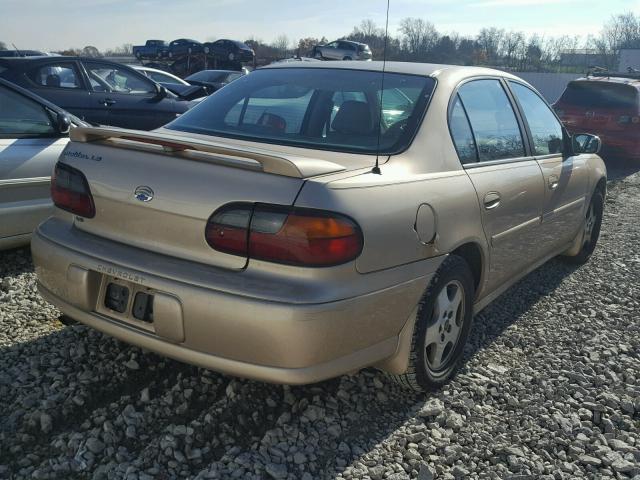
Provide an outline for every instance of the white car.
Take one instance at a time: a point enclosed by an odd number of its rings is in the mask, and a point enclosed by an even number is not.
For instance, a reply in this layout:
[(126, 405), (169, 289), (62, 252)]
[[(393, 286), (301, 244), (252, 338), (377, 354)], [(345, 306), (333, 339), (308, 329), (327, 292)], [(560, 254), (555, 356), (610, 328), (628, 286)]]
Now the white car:
[(68, 133), (71, 125), (86, 126), (85, 123), (45, 100), (5, 80), (0, 79), (0, 250), (19, 246), (28, 243), (32, 232), (39, 223), (49, 216), (53, 209), (50, 193), (50, 180), (54, 165), (68, 142)]
[(135, 65), (131, 65), (131, 67), (138, 71), (142, 73), (149, 78), (158, 83), (163, 84), (174, 84), (179, 85), (190, 86), (190, 84), (182, 79), (168, 72), (162, 70), (144, 66)]

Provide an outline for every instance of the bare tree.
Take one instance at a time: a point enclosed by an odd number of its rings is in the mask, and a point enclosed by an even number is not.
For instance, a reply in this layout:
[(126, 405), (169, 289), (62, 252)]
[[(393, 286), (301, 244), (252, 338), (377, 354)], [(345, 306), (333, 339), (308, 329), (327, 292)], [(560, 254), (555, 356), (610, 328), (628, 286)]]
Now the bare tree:
[(298, 42), (298, 47), (297, 45), (298, 52), (297, 52), (299, 56), (303, 56), (310, 55), (313, 49), (313, 47), (320, 44), (320, 41), (316, 38), (310, 37), (305, 38), (301, 38)]
[(521, 32), (515, 32), (511, 31), (504, 34), (502, 45), (502, 52), (504, 56), (505, 65), (508, 67), (513, 67), (516, 59), (516, 54), (522, 47), (525, 41), (525, 35)]
[(402, 35), (402, 47), (407, 50), (410, 55), (416, 59), (420, 57), (425, 57), (433, 48), (439, 39), (439, 35), (433, 24), (422, 19), (408, 17), (400, 21), (400, 31)]
[(497, 63), (498, 56), (504, 36), (504, 30), (493, 27), (489, 28), (482, 28), (477, 37), (477, 40), (485, 55), (488, 62), (493, 64)]
[(278, 55), (282, 58), (286, 58), (288, 54), (289, 44), (289, 38), (284, 34), (280, 34), (271, 44), (271, 46), (278, 51)]

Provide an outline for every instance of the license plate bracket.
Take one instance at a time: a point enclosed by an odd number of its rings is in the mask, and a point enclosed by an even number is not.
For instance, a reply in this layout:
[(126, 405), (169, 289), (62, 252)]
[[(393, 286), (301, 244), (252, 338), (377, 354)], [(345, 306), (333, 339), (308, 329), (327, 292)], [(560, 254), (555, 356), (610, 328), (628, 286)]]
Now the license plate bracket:
[(107, 284), (104, 300), (105, 307), (109, 309), (122, 314), (126, 312), (129, 303), (130, 291), (128, 287), (114, 282)]

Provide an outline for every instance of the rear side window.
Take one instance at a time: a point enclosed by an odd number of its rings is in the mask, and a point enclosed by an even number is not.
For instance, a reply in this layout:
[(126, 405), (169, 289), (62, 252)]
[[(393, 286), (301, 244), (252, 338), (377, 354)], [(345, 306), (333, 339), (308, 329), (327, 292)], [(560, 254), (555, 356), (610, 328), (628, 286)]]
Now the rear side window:
[(232, 82), (168, 125), (169, 129), (262, 142), (358, 153), (394, 153), (405, 149), (411, 141), (422, 118), (435, 84), (433, 78), (386, 72), (382, 91), (382, 74), (378, 72), (340, 69), (279, 68), (259, 70)]
[(33, 137), (54, 135), (56, 131), (49, 116), (41, 105), (9, 89), (0, 86), (0, 138)]
[(81, 88), (79, 76), (73, 63), (58, 63), (56, 64), (49, 64), (37, 68), (29, 73), (30, 79), (40, 87), (76, 89)]
[(461, 163), (465, 164), (477, 162), (477, 154), (475, 140), (466, 113), (458, 95), (455, 96), (450, 112), (449, 125), (453, 141)]
[(523, 157), (525, 153), (523, 138), (512, 106), (499, 80), (488, 79), (486, 80), (475, 80), (467, 83), (460, 87), (458, 94), (468, 116), (474, 135), (477, 146), (480, 161), (487, 161)]
[(634, 114), (638, 112), (639, 107), (638, 94), (638, 90), (634, 87), (627, 85), (608, 82), (588, 81), (574, 81), (569, 84), (559, 101), (559, 103), (569, 106), (596, 109), (604, 109), (609, 110), (616, 109), (633, 110)]
[(546, 155), (550, 154), (561, 153), (563, 145), (563, 135), (562, 128), (560, 123), (547, 105), (535, 92), (521, 84), (513, 82), (509, 82), (512, 90), (519, 102), (527, 121), (533, 142), (534, 155)]

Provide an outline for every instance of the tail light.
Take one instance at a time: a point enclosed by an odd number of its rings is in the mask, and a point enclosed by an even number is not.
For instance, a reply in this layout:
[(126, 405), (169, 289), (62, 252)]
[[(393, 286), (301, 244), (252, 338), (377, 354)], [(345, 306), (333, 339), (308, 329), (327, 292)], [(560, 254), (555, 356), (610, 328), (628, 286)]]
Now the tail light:
[(57, 207), (77, 215), (88, 218), (93, 218), (95, 215), (95, 207), (87, 181), (83, 173), (76, 169), (68, 165), (58, 162), (55, 166), (51, 181), (51, 196), (54, 203)]
[(640, 117), (636, 116), (623, 115), (618, 118), (618, 123), (621, 124), (636, 124), (640, 123)]
[(363, 241), (360, 229), (354, 221), (343, 215), (331, 212), (308, 209), (259, 204), (255, 205), (243, 203), (223, 206), (210, 217), (205, 232), (206, 241), (213, 249), (230, 254), (279, 263), (311, 267), (321, 267), (338, 265), (355, 259), (362, 251)]

